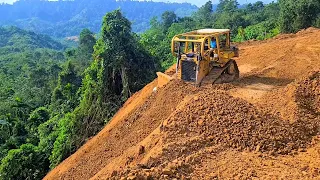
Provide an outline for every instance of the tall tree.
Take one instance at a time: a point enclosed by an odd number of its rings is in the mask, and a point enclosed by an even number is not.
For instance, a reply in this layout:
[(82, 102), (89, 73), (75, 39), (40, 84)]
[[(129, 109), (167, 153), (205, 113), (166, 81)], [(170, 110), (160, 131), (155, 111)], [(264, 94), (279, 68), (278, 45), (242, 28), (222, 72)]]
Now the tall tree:
[(309, 27), (316, 24), (317, 18), (319, 18), (320, 14), (320, 1), (318, 0), (279, 0), (280, 6), (280, 21), (281, 31), (286, 33), (291, 32), (296, 32), (301, 29)]
[(167, 31), (167, 30), (173, 23), (177, 21), (177, 17), (175, 13), (172, 11), (166, 11), (162, 14), (161, 18), (162, 16), (162, 20), (163, 26), (165, 31)]
[(195, 21), (198, 22), (198, 26), (201, 27), (210, 27), (212, 22), (211, 20), (212, 18), (213, 7), (212, 6), (212, 1), (208, 1), (201, 7), (199, 9), (194, 15)]
[(219, 0), (219, 3), (217, 7), (217, 11), (218, 13), (225, 12), (232, 12), (236, 11), (239, 4), (237, 1), (238, 0)]
[(65, 158), (67, 157), (84, 143), (86, 139), (94, 135), (101, 130), (105, 123), (109, 121), (125, 100), (134, 92), (140, 89), (148, 82), (154, 78), (156, 67), (152, 57), (146, 51), (137, 41), (135, 36), (131, 30), (131, 23), (122, 14), (119, 9), (108, 13), (104, 16), (100, 36), (95, 45), (93, 56), (94, 60), (85, 72), (80, 91), (80, 95), (81, 99), (79, 104), (74, 111), (67, 114), (59, 121), (58, 130), (59, 133), (54, 143), (54, 147), (50, 157), (51, 167), (55, 166)]

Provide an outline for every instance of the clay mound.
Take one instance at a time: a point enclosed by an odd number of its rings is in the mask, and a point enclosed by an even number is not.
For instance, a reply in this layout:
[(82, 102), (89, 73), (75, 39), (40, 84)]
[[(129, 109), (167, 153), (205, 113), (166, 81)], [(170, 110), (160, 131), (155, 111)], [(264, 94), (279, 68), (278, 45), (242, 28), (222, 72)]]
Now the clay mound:
[(165, 131), (168, 135), (166, 141), (173, 141), (185, 138), (199, 136), (208, 137), (213, 143), (240, 150), (260, 151), (263, 152), (269, 151), (281, 154), (286, 154), (294, 149), (305, 148), (306, 146), (311, 140), (313, 134), (310, 134), (311, 130), (306, 128), (304, 124), (297, 123), (292, 125), (270, 115), (260, 112), (257, 108), (243, 100), (236, 98), (224, 93), (210, 92), (195, 97), (183, 110), (174, 114), (168, 121), (169, 125)]
[(320, 71), (314, 71), (309, 73), (306, 77), (300, 78), (283, 88), (272, 91), (268, 93), (262, 98), (258, 104), (263, 107), (274, 114), (272, 115), (277, 115), (286, 120), (291, 122), (295, 122), (299, 120), (306, 120), (315, 119), (319, 118), (320, 114)]
[[(168, 179), (177, 178), (179, 179), (195, 177), (193, 172), (198, 164), (206, 159), (207, 156), (213, 153), (219, 153), (231, 150), (241, 151), (268, 152), (267, 155), (288, 154), (292, 154), (311, 145), (312, 140), (319, 132), (320, 125), (313, 121), (301, 121), (291, 124), (270, 115), (262, 112), (254, 106), (241, 99), (232, 97), (226, 93), (220, 92), (204, 92), (202, 91), (197, 94), (182, 107), (176, 111), (165, 121), (161, 127), (161, 153), (149, 159), (142, 165), (137, 166), (133, 168), (129, 166), (124, 170), (114, 173), (111, 179), (119, 179), (122, 177), (130, 178), (153, 179)], [(208, 178), (205, 174), (201, 175)], [(247, 178), (252, 177), (250, 174)]]
[(297, 105), (306, 111), (306, 112), (315, 116), (320, 116), (320, 71), (315, 71), (317, 72), (311, 72), (309, 76), (298, 83), (298, 86), (296, 90), (295, 96), (297, 103)]
[(251, 43), (244, 43), (239, 45), (240, 51), (240, 57), (238, 63), (242, 76), (243, 72), (242, 65), (249, 67), (249, 75), (257, 75), (272, 79), (272, 78), (284, 81), (294, 81), (294, 80), (307, 75), (311, 70), (317, 70), (320, 66), (320, 29), (312, 28), (302, 31), (298, 34), (286, 35), (279, 35), (287, 38), (279, 38), (262, 41), (258, 41)]

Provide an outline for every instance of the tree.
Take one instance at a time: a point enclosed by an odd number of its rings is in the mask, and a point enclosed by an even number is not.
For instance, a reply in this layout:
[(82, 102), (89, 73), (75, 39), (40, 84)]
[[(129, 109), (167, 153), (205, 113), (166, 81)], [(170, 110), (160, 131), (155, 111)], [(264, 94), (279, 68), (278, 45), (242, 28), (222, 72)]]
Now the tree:
[(212, 1), (208, 1), (201, 7), (199, 9), (193, 16), (196, 22), (198, 22), (198, 26), (201, 27), (210, 27), (212, 22), (211, 20), (212, 18), (213, 7), (212, 6)]
[(59, 113), (63, 114), (64, 113), (71, 112), (79, 103), (79, 99), (77, 92), (81, 85), (81, 76), (78, 75), (76, 69), (75, 71), (75, 66), (72, 61), (68, 61), (63, 68), (63, 69), (59, 74), (59, 78), (58, 83), (52, 94), (51, 102), (50, 106), (51, 110), (54, 114)]
[[(154, 58), (137, 42), (137, 38), (131, 31), (131, 24), (129, 20), (125, 18), (119, 9), (108, 13), (104, 16), (100, 36), (95, 45), (93, 56), (94, 60), (91, 64), (85, 71), (82, 82), (82, 86), (79, 90), (81, 99), (79, 104), (72, 112), (64, 114), (60, 118), (58, 126), (56, 130), (58, 133), (52, 136), (55, 140), (50, 158), (51, 168), (55, 167), (56, 165), (67, 157), (78, 148), (90, 137), (96, 134), (112, 117), (120, 107), (123, 102), (130, 96), (132, 92), (139, 90), (148, 82), (154, 78), (156, 69)], [(47, 130), (41, 126), (42, 132)], [(51, 138), (47, 140), (50, 142)]]
[(238, 0), (219, 0), (219, 3), (217, 7), (217, 13), (226, 12), (232, 12), (236, 11), (239, 4), (237, 1)]
[(319, 8), (320, 10), (320, 1), (318, 0), (279, 0), (280, 6), (280, 23), (281, 31), (286, 33), (295, 32), (296, 32), (301, 29), (311, 27), (309, 26), (316, 25), (317, 18), (319, 18), (320, 13)]
[(80, 68), (79, 66), (77, 67), (79, 72), (83, 73), (84, 69), (86, 69), (90, 64), (92, 60), (92, 54), (94, 50), (93, 48), (96, 42), (96, 40), (93, 33), (88, 29), (83, 29), (80, 34), (79, 45), (79, 46), (76, 50), (76, 55), (75, 59), (76, 63), (80, 63)]
[(161, 18), (162, 16), (162, 22), (165, 33), (169, 27), (175, 22), (177, 21), (177, 17), (175, 13), (172, 11), (166, 11), (162, 14)]
[(7, 156), (6, 157), (2, 159), (0, 167), (0, 179), (6, 180), (15, 179), (28, 179), (32, 180), (41, 179), (45, 175), (48, 170), (48, 169), (44, 168), (48, 166), (44, 165), (48, 162), (46, 160), (43, 156), (37, 149), (35, 145), (29, 144), (24, 144), (18, 149), (14, 149), (9, 151)]
[(38, 108), (32, 112), (31, 112), (30, 116), (27, 121), (26, 126), (27, 131), (28, 129), (28, 135), (31, 142), (36, 146), (39, 140), (38, 130), (38, 126), (43, 123), (44, 123), (49, 120), (50, 117), (49, 112), (45, 107), (40, 107)]

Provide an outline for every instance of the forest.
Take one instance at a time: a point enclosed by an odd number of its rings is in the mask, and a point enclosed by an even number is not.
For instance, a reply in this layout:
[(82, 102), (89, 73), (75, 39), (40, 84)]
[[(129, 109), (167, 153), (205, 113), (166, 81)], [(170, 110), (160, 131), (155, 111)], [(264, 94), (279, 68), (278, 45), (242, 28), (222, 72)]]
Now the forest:
[(157, 71), (162, 71), (175, 63), (170, 51), (170, 40), (176, 34), (200, 28), (230, 28), (232, 32), (232, 41), (239, 42), (255, 39), (260, 40), (271, 38), (281, 33), (292, 33), (311, 26), (320, 27), (320, 2), (316, 0), (283, 0), (265, 5), (260, 1), (240, 7), (236, 0), (221, 0), (214, 10), (210, 0), (190, 16), (180, 17), (173, 11), (165, 11), (159, 17), (155, 16), (150, 20), (149, 29), (139, 34), (135, 33), (132, 28), (132, 23), (121, 9), (110, 11), (101, 17), (101, 28), (98, 34), (87, 28), (81, 30), (77, 47), (69, 47), (56, 41), (47, 35), (43, 35), (11, 26), (0, 28), (0, 74), (1, 78), (0, 87), (0, 179), (41, 179), (52, 169), (78, 149), (91, 137), (97, 134), (109, 121), (126, 100), (146, 84), (154, 79)]
[(198, 9), (196, 6), (186, 3), (169, 3), (146, 1), (142, 2), (136, 1), (97, 0), (81, 0), (65, 1), (31, 0), (19, 0), (12, 4), (0, 4), (0, 26), (8, 25), (12, 25), (38, 33), (46, 34), (57, 38), (79, 35), (82, 29), (87, 28), (96, 33), (100, 32), (101, 24), (101, 19), (105, 14), (107, 12), (121, 8), (120, 9), (124, 14), (132, 23), (132, 28), (134, 32), (142, 32), (149, 28), (149, 22), (152, 17), (161, 15), (165, 11), (173, 11), (180, 17), (189, 16)]

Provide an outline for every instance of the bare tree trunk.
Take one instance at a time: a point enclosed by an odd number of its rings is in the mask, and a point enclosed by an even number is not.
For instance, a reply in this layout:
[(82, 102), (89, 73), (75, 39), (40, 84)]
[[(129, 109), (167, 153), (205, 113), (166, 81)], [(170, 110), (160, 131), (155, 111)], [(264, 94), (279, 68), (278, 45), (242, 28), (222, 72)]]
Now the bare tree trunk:
[(131, 95), (129, 84), (128, 79), (128, 77), (126, 73), (126, 69), (122, 64), (121, 69), (121, 76), (123, 88), (122, 91), (122, 98), (125, 99), (129, 98)]

